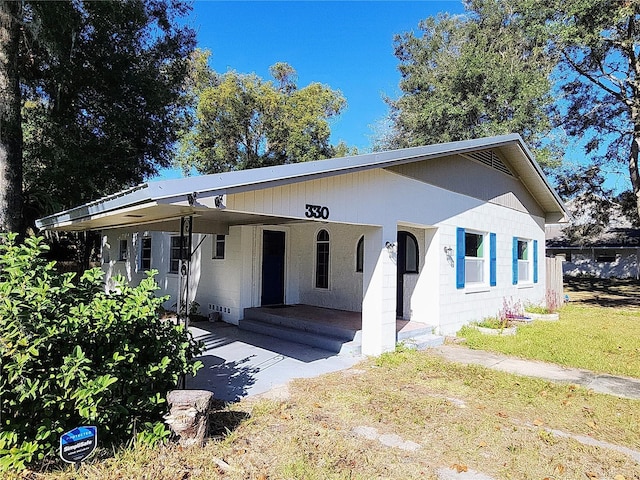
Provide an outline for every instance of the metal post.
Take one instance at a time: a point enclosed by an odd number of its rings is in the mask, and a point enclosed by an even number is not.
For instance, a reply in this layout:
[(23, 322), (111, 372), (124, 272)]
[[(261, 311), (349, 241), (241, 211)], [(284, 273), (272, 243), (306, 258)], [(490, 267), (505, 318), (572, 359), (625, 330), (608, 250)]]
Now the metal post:
[[(180, 242), (180, 247), (178, 281), (178, 292), (177, 307), (178, 321), (184, 324), (186, 330), (189, 326), (189, 309), (190, 304), (189, 297), (189, 284), (191, 260), (192, 236), (192, 217), (181, 217)], [(184, 389), (185, 387), (185, 379), (183, 375), (179, 381), (178, 387)]]

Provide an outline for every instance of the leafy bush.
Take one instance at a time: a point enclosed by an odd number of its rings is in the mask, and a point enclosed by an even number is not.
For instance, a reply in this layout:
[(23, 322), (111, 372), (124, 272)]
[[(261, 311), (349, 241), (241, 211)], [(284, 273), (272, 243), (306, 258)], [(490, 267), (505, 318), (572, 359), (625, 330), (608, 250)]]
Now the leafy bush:
[(101, 269), (89, 269), (76, 282), (72, 273), (61, 274), (54, 271), (55, 262), (47, 262), (42, 255), (47, 249), (41, 238), (27, 238), (22, 245), (16, 243), (15, 235), (9, 234), (0, 238), (0, 399), (0, 470), (19, 470), (30, 464), (55, 460), (60, 434), (81, 425), (92, 424), (98, 427), (100, 445), (118, 444), (137, 436), (144, 439), (163, 438), (167, 433), (160, 421), (165, 409), (165, 393), (175, 387), (180, 376), (197, 371), (201, 364), (191, 360), (202, 350), (184, 327), (160, 318), (159, 311), (164, 298), (156, 297), (154, 293), (158, 288), (152, 271), (137, 287), (129, 287), (122, 278), (116, 279), (116, 291), (106, 292)]

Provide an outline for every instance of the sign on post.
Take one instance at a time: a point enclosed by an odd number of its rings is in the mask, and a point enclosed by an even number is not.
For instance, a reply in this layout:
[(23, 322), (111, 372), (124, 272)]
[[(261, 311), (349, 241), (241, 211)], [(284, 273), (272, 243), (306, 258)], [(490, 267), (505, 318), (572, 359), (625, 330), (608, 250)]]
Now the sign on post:
[(97, 427), (93, 426), (81, 426), (63, 434), (60, 438), (60, 456), (66, 463), (73, 463), (77, 466), (85, 459), (93, 453), (97, 445)]

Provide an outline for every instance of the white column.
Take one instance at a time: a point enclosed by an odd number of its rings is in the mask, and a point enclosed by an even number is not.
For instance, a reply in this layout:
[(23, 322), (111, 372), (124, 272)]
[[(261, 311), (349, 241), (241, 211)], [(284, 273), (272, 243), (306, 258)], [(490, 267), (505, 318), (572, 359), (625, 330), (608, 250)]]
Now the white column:
[(394, 350), (396, 341), (396, 254), (385, 246), (386, 242), (396, 243), (397, 232), (396, 225), (391, 226), (371, 228), (365, 232), (364, 249), (362, 322), (362, 354), (367, 355), (378, 355), (385, 352)]
[(258, 265), (261, 257), (255, 254), (256, 232), (256, 227), (252, 226), (241, 226), (239, 234), (240, 236), (240, 258), (239, 263), (240, 269), (239, 300), (237, 319), (232, 322), (238, 324), (238, 320), (244, 318), (244, 309), (259, 305), (259, 293), (255, 291), (260, 287), (256, 280), (256, 271), (259, 271), (260, 265)]
[(438, 329), (440, 325), (440, 280), (443, 268), (449, 271), (454, 271), (454, 250), (449, 245), (450, 250), (442, 249), (440, 243), (440, 235), (437, 228), (424, 228), (425, 241), (421, 248), (421, 255), (424, 251), (423, 260), (419, 266), (419, 276), (411, 298), (411, 308), (413, 315), (411, 320), (424, 323)]

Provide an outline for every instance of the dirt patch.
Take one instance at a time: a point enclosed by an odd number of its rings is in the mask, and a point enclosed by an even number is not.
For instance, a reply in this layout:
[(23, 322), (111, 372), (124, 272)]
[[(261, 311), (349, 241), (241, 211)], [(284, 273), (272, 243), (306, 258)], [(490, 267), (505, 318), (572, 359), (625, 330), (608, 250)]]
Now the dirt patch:
[(609, 279), (578, 277), (564, 277), (564, 288), (565, 294), (569, 296), (569, 302), (595, 306), (606, 307), (640, 309), (640, 281), (633, 279)]

